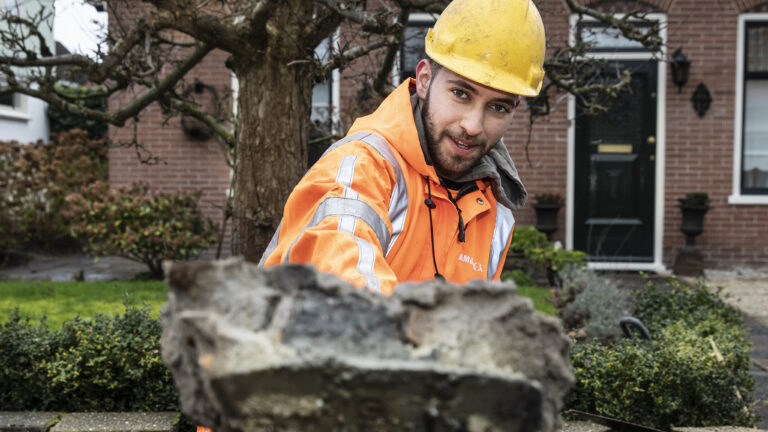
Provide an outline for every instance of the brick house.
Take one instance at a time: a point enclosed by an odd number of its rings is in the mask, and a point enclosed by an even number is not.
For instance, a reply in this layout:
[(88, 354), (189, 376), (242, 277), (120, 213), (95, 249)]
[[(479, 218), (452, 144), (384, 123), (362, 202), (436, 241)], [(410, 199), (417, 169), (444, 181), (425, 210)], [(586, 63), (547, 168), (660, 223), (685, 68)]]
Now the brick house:
[[(580, 37), (596, 43), (589, 55), (604, 58), (613, 70), (629, 70), (633, 75), (632, 89), (613, 102), (617, 109), (595, 116), (584, 115), (572, 96), (549, 93), (550, 115), (536, 118), (527, 147), (530, 118), (521, 111), (505, 140), (531, 196), (554, 191), (565, 197), (565, 206), (559, 215), (559, 229), (553, 236), (567, 247), (587, 251), (594, 268), (664, 272), (670, 270), (680, 247), (685, 245), (677, 199), (690, 192), (708, 192), (712, 207), (705, 217), (704, 232), (696, 240), (708, 268), (768, 268), (768, 3), (763, 0), (655, 0), (644, 2), (604, 1), (591, 6), (618, 14), (639, 9), (649, 13), (645, 18), (659, 23), (666, 44), (657, 50), (646, 49), (603, 30), (597, 23), (571, 15), (562, 0), (540, 0), (539, 5), (552, 49)], [(178, 123), (163, 127), (158, 107), (155, 112), (144, 114), (138, 128), (140, 140), (167, 164), (146, 167), (138, 164), (133, 149), (113, 148), (110, 152), (110, 180), (115, 187), (139, 180), (150, 181), (156, 188), (202, 188), (205, 213), (219, 220), (231, 174), (215, 141), (189, 141)], [(332, 76), (315, 90), (316, 120), (321, 123), (331, 120), (340, 122), (342, 131), (351, 124), (345, 113), (357, 111), (365, 89), (348, 79), (365, 67), (364, 61)], [(406, 39), (394, 76), (400, 79), (412, 70), (423, 46), (423, 35), (435, 18), (427, 14), (415, 14), (410, 18)], [(234, 85), (221, 52), (213, 52), (194, 70), (193, 76), (225, 94)], [(677, 48), (691, 61), (688, 82), (679, 87), (673, 82), (669, 59)], [(517, 224), (534, 225), (536, 216), (530, 204), (516, 213)], [(132, 129), (111, 129), (111, 140), (130, 140)], [(706, 92), (712, 98), (707, 111), (696, 111), (691, 98), (706, 99)]]

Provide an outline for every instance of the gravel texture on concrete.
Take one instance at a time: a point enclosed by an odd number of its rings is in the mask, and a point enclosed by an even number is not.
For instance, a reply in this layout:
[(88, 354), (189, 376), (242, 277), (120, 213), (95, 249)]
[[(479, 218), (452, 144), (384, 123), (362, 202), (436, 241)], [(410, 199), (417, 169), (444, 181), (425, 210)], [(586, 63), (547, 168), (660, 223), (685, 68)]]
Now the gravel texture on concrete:
[(50, 432), (88, 432), (92, 431), (129, 432), (167, 432), (172, 430), (177, 418), (178, 414), (173, 412), (137, 413), (68, 413), (52, 428)]
[(62, 414), (54, 412), (4, 412), (0, 411), (0, 431), (16, 431), (39, 432), (45, 432), (54, 424), (59, 421)]

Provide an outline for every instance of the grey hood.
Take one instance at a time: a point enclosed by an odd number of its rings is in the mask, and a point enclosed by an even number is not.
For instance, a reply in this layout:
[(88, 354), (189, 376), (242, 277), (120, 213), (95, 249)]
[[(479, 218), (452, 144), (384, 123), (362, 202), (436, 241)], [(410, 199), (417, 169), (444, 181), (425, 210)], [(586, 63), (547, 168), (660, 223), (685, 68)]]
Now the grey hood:
[(501, 203), (512, 210), (516, 210), (520, 208), (525, 204), (527, 196), (527, 192), (519, 176), (514, 163), (502, 139), (498, 141), (470, 172), (455, 180), (461, 182), (482, 179), (490, 180), (493, 193), (496, 199)]

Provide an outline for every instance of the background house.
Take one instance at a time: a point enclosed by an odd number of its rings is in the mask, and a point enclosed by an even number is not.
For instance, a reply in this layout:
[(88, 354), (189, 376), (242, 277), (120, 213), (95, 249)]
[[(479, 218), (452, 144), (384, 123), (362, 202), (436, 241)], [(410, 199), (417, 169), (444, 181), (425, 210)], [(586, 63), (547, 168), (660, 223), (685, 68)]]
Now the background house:
[[(572, 15), (562, 0), (543, 0), (538, 3), (545, 21), (551, 51), (579, 38), (595, 43), (589, 55), (606, 59), (606, 74), (629, 70), (633, 78), (630, 91), (621, 94), (613, 103), (614, 109), (598, 115), (586, 115), (572, 96), (553, 92), (546, 96), (552, 111), (548, 116), (536, 117), (529, 137), (530, 118), (521, 110), (505, 141), (531, 194), (557, 192), (566, 198), (555, 237), (567, 247), (586, 251), (593, 267), (630, 270), (668, 271), (684, 242), (677, 199), (690, 192), (708, 192), (712, 207), (705, 219), (705, 232), (696, 240), (708, 268), (768, 267), (768, 17), (768, 2), (757, 0), (657, 0), (645, 2), (608, 1), (590, 4), (597, 9), (617, 14), (644, 11), (639, 26), (658, 25), (666, 45), (651, 50), (617, 37), (595, 22)], [(117, 147), (110, 150), (110, 182), (116, 188), (141, 179), (165, 189), (187, 188), (202, 189), (206, 214), (220, 221), (231, 176), (223, 152), (213, 139), (198, 142), (187, 137), (179, 121), (164, 124), (159, 106), (143, 114), (137, 128), (139, 141), (164, 163), (152, 166), (138, 164), (134, 149)], [(343, 134), (353, 115), (374, 106), (369, 89), (359, 79), (360, 73), (377, 60), (362, 59), (316, 88), (314, 103), (319, 124), (332, 120)], [(397, 82), (413, 70), (423, 48), (423, 36), (436, 17), (428, 14), (412, 14), (393, 79)], [(213, 51), (191, 76), (216, 90), (217, 95), (236, 95), (237, 87), (224, 65), (225, 55)], [(672, 81), (669, 59), (678, 47), (690, 61), (689, 81), (679, 87)], [(698, 87), (705, 87), (711, 98), (708, 109), (700, 114), (691, 101)], [(113, 142), (131, 141), (133, 126), (110, 131)], [(517, 223), (533, 225), (535, 216), (530, 205), (516, 213)], [(706, 94), (699, 90), (696, 96), (703, 100)]]
[[(19, 93), (0, 95), (0, 140), (5, 141), (15, 140), (21, 142), (33, 142), (39, 140), (49, 140), (49, 127), (46, 112), (46, 104), (40, 100)], [(34, 16), (39, 13), (42, 8), (52, 12), (54, 0), (19, 1), (13, 0), (0, 0), (0, 13), (9, 12), (15, 13), (21, 16)], [(45, 21), (48, 25), (41, 26), (39, 30), (50, 52), (55, 52), (55, 45), (53, 35), (53, 15), (51, 14)], [(35, 38), (31, 38), (26, 42), (31, 47), (36, 47), (39, 42)], [(2, 21), (0, 26), (8, 26), (8, 22)], [(0, 47), (0, 53), (4, 48)]]

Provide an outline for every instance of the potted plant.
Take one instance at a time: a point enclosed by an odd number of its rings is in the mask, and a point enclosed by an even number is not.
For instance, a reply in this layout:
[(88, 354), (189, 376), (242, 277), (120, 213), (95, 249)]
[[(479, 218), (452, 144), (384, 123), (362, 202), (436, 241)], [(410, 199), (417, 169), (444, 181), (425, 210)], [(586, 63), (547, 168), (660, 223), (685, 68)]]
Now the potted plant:
[(536, 228), (547, 235), (547, 238), (550, 238), (551, 234), (557, 231), (558, 227), (558, 214), (560, 209), (564, 203), (563, 198), (557, 193), (542, 193), (534, 196), (534, 207), (536, 214)]
[(695, 246), (695, 237), (703, 232), (703, 220), (706, 213), (710, 208), (710, 204), (708, 194), (703, 192), (696, 192), (694, 193), (687, 193), (685, 197), (678, 199), (680, 208), (683, 215), (683, 220), (681, 230), (686, 236), (686, 246)]

